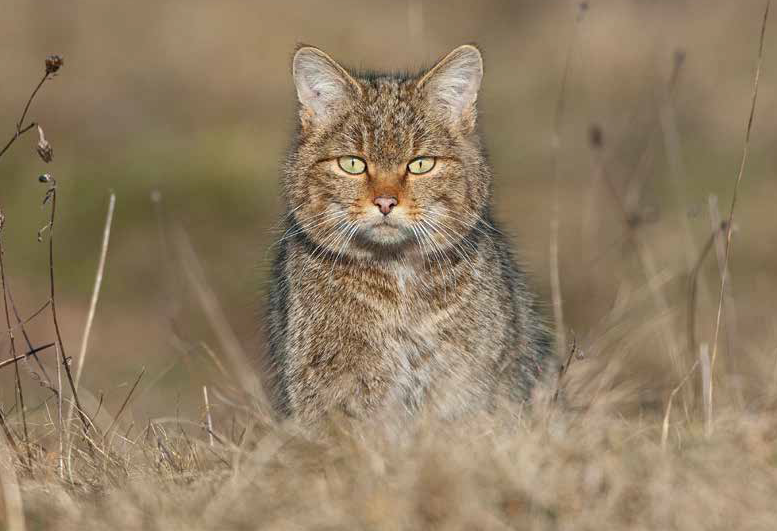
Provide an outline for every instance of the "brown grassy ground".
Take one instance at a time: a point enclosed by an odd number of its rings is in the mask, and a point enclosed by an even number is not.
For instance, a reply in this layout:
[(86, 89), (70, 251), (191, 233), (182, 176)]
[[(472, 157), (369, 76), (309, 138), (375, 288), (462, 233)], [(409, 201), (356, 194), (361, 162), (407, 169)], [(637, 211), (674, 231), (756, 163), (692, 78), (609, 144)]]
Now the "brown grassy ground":
[[(596, 405), (585, 411), (569, 412), (540, 408), (517, 419), (483, 419), (455, 428), (422, 422), (415, 433), (389, 438), (335, 421), (329, 442), (314, 442), (284, 426), (269, 426), (244, 410), (237, 417), (250, 425), (233, 433), (227, 417), (212, 448), (205, 437), (183, 436), (184, 424), (171, 417), (132, 431), (126, 439), (118, 434), (91, 455), (80, 442), (65, 466), (64, 480), (58, 475), (54, 453), (34, 466), (35, 479), (26, 478), (24, 470), (9, 465), (10, 453), (3, 453), (3, 478), (6, 529), (22, 529), (13, 525), (16, 512), (22, 512), (28, 529), (633, 529), (773, 529), (777, 518), (777, 426), (773, 408), (755, 411), (727, 410), (716, 418), (714, 436), (705, 438), (701, 423), (684, 419), (681, 411), (671, 423), (667, 447), (661, 448), (661, 418), (646, 416), (628, 419), (613, 414), (607, 397), (601, 394)], [(14, 498), (14, 490), (21, 489), (21, 501)], [(10, 472), (15, 468), (20, 486)]]
[[(595, 1), (578, 23), (577, 3), (484, 1), (475, 3), (427, 0), (254, 3), (147, 0), (121, 4), (81, 0), (67, 4), (11, 0), (0, 22), (0, 121), (9, 136), (30, 88), (39, 80), (42, 56), (63, 53), (66, 67), (38, 96), (28, 118), (42, 122), (56, 155), (50, 165), (37, 160), (34, 135), (22, 138), (0, 161), (0, 207), (6, 215), (3, 239), (6, 274), (22, 315), (29, 315), (48, 299), (48, 248), (34, 237), (49, 215), (38, 208), (46, 188), (35, 180), (46, 170), (59, 181), (56, 256), (57, 306), (67, 355), (78, 355), (99, 253), (109, 189), (118, 196), (104, 281), (78, 394), (93, 424), (85, 441), (77, 417), (60, 431), (57, 399), (40, 384), (40, 367), (20, 363), (30, 444), (25, 446), (13, 368), (0, 368), (0, 404), (22, 459), (0, 433), (0, 529), (751, 529), (777, 529), (777, 242), (774, 217), (777, 80), (774, 16), (768, 25), (760, 94), (739, 200), (714, 384), (713, 416), (706, 424), (701, 370), (684, 377), (713, 338), (723, 250), (720, 241), (702, 253), (720, 217), (727, 216), (749, 111), (763, 1)], [(486, 77), (480, 100), (483, 130), (496, 173), (496, 215), (514, 238), (544, 300), (551, 301), (549, 251), (554, 175), (559, 177), (559, 277), (568, 334), (578, 353), (563, 380), (562, 406), (540, 405), (510, 418), (478, 419), (458, 428), (421, 421), (414, 432), (397, 437), (334, 420), (327, 444), (268, 421), (253, 392), (251, 361), (264, 345), (256, 312), (277, 232), (277, 168), (291, 130), (293, 94), (287, 65), (297, 41), (319, 45), (347, 64), (394, 68), (422, 65), (462, 42), (476, 41), (485, 49)], [(35, 346), (55, 340), (48, 310), (25, 327)], [(563, 117), (554, 128), (561, 78), (569, 56)], [(204, 385), (209, 391), (214, 439), (205, 430)], [(40, 354), (46, 371), (56, 382), (55, 350)], [(6, 359), (9, 343), (3, 338), (0, 362)], [(695, 306), (689, 294), (695, 277)]]

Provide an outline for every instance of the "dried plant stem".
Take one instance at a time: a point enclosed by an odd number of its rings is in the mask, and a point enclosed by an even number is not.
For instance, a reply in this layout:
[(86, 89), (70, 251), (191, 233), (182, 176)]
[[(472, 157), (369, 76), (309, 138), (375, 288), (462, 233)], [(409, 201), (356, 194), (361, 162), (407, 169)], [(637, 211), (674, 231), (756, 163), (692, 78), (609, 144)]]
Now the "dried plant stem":
[(179, 228), (174, 239), (185, 275), (196, 295), (201, 305), (203, 310), (232, 366), (233, 373), (237, 376), (243, 390), (257, 398), (258, 406), (264, 411), (269, 411), (269, 401), (260, 381), (253, 370), (246, 370), (250, 363), (234, 331), (230, 325), (216, 296), (206, 282), (205, 275), (199, 260), (185, 232)]
[(16, 125), (16, 129), (13, 135), (6, 144), (0, 151), (0, 158), (4, 154), (19, 137), (37, 125), (34, 121), (23, 128), (23, 123), (25, 119), (33, 100), (43, 85), (50, 77), (48, 72), (46, 72), (30, 95), (19, 119)]
[[(7, 291), (7, 282), (4, 265), (4, 251), (2, 243), (2, 229), (0, 226), (0, 279), (2, 283), (4, 314), (10, 343), (11, 359), (16, 360), (16, 354), (15, 338), (11, 324)], [(32, 467), (33, 459), (30, 444), (23, 389), (20, 376), (18, 363), (14, 363), (16, 395), (18, 397), (23, 427), (23, 440), (27, 453), (28, 460), (27, 464), (29, 472), (32, 473)]]
[[(25, 327), (26, 324), (39, 315), (49, 306), (51, 300), (48, 300), (39, 308), (24, 320), (21, 317), (15, 302), (12, 291), (8, 285), (8, 296), (15, 319), (17, 323), (15, 326), (20, 328), (28, 349), (28, 355), (32, 355), (41, 371), (45, 385), (48, 389), (55, 393), (57, 392), (48, 373), (37, 354), (37, 353), (46, 348), (38, 347), (34, 347)], [(31, 373), (33, 371), (29, 369)]]
[[(58, 470), (60, 478), (64, 479), (64, 435), (63, 412), (62, 385), (62, 381), (61, 372), (62, 364), (57, 361), (57, 402), (58, 424), (59, 447), (58, 462)], [(55, 349), (58, 357), (60, 357), (59, 345), (55, 345)]]
[(702, 392), (704, 411), (704, 425), (706, 437), (712, 435), (712, 425), (711, 408), (708, 402), (712, 395), (710, 391), (711, 385), (711, 367), (709, 353), (709, 347), (705, 342), (700, 346), (699, 359), (699, 364), (701, 368), (701, 376)]
[(82, 339), (75, 379), (75, 386), (78, 388), (82, 372), (89, 339), (101, 288), (110, 236), (116, 197), (114, 193), (111, 192), (104, 230), (100, 257), (96, 275), (88, 314)]
[(118, 421), (119, 417), (121, 416), (129, 402), (135, 391), (140, 381), (145, 373), (145, 366), (139, 374), (133, 385), (127, 395), (118, 412), (112, 421), (105, 433), (103, 438), (107, 438)]
[(662, 427), (661, 445), (662, 449), (665, 449), (667, 444), (669, 427), (669, 422), (673, 401), (675, 396), (685, 384), (693, 373), (697, 368), (699, 364), (699, 359), (697, 359), (678, 384), (672, 391), (669, 396), (663, 420)]
[[(738, 342), (738, 325), (737, 312), (732, 281), (728, 271), (724, 268), (726, 244), (725, 239), (726, 230), (719, 230), (716, 235), (714, 248), (716, 253), (719, 275), (727, 275), (723, 306), (723, 320), (722, 324), (728, 356), (724, 357), (726, 373), (738, 373), (739, 362), (736, 355), (735, 346)], [(714, 227), (725, 227), (726, 222), (722, 220), (718, 206), (718, 197), (712, 193), (708, 199), (710, 223)], [(734, 386), (735, 396), (740, 406), (744, 405), (744, 399), (740, 386)]]
[(11, 359), (0, 362), (0, 368), (16, 363), (25, 359), (30, 356), (34, 356), (38, 353), (48, 349), (55, 345), (54, 343), (50, 343), (39, 347), (38, 347), (19, 356), (17, 356)]
[[(717, 354), (722, 311), (725, 296), (725, 292), (731, 245), (731, 238), (739, 187), (741, 182), (749, 151), (752, 126), (754, 120), (763, 55), (765, 34), (771, 0), (767, 0), (762, 22), (756, 71), (754, 78), (750, 112), (747, 124), (745, 139), (738, 173), (735, 181), (730, 210), (726, 230), (726, 247), (720, 286), (718, 304), (713, 339), (710, 366), (711, 375), (714, 374), (714, 370)], [(712, 399), (713, 385), (710, 381), (706, 402), (708, 409), (707, 414), (711, 419), (713, 403)]]
[(689, 290), (687, 312), (687, 325), (688, 347), (691, 352), (696, 352), (697, 347), (696, 334), (696, 320), (698, 279), (700, 271), (705, 259), (713, 247), (717, 235), (726, 228), (725, 224), (721, 224), (716, 231), (713, 232), (707, 240), (689, 274)]
[[(57, 199), (56, 188), (56, 181), (51, 177), (52, 184), (47, 193), (47, 197), (50, 197), (51, 205), (49, 222), (48, 226), (49, 246), (49, 262), (50, 298), (51, 302), (50, 307), (57, 340), (61, 364), (64, 368), (73, 397), (78, 414), (83, 426), (84, 433), (88, 433), (90, 424), (81, 406), (67, 356), (65, 351), (56, 309), (54, 253), (54, 228), (56, 216), (56, 203)], [(59, 389), (61, 395), (61, 384)]]
[(583, 17), (583, 11), (581, 10), (575, 21), (575, 28), (574, 35), (570, 40), (567, 47), (561, 83), (555, 109), (552, 145), (552, 168), (554, 184), (554, 198), (550, 230), (549, 255), (550, 280), (556, 336), (556, 354), (558, 359), (562, 359), (567, 350), (566, 329), (563, 308), (563, 301), (559, 268), (560, 195), (559, 157), (561, 146), (561, 129), (564, 119), (567, 87), (572, 53), (576, 47), (579, 36), (579, 25)]
[[(605, 170), (600, 154), (597, 159), (598, 171), (601, 180), (606, 186), (621, 214), (624, 227), (628, 235), (628, 242), (635, 249), (637, 256), (644, 271), (654, 304), (659, 314), (668, 316), (670, 312), (670, 306), (664, 294), (652, 281), (660, 276), (653, 253), (648, 245), (643, 241), (624, 199), (622, 199), (609, 175)], [(677, 374), (682, 374), (682, 370), (679, 357), (680, 353), (672, 326), (662, 320), (664, 331), (662, 338), (666, 343), (670, 359)]]
[(209, 446), (214, 446), (213, 430), (213, 426), (208, 395), (207, 386), (203, 386), (203, 393), (205, 408), (207, 428), (208, 433), (209, 437)]
[(564, 378), (568, 372), (570, 367), (572, 364), (578, 351), (576, 338), (575, 338), (573, 333), (573, 342), (566, 359), (559, 369), (556, 388), (552, 398), (552, 403), (557, 403), (561, 392)]
[(27, 102), (24, 108), (21, 116), (18, 121), (16, 126), (18, 131), (22, 126), (33, 100), (47, 79), (49, 79), (49, 74), (47, 70), (44, 75), (29, 97)]

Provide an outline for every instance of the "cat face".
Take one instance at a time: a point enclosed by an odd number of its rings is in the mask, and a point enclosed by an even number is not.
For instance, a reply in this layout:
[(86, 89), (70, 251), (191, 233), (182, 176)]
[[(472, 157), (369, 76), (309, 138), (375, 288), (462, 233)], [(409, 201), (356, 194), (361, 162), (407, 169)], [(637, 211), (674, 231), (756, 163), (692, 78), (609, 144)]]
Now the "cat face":
[(293, 73), (300, 105), (300, 126), (296, 146), (287, 163), (284, 183), (290, 214), (296, 228), (321, 250), (337, 254), (384, 256), (399, 253), (436, 254), (457, 246), (473, 230), (489, 200), (490, 176), (475, 133), (475, 103), (482, 76), (482, 60), (479, 50), (466, 44), (456, 49), (426, 73), (415, 77), (385, 75), (353, 76), (319, 49), (308, 47), (299, 48), (294, 58)]

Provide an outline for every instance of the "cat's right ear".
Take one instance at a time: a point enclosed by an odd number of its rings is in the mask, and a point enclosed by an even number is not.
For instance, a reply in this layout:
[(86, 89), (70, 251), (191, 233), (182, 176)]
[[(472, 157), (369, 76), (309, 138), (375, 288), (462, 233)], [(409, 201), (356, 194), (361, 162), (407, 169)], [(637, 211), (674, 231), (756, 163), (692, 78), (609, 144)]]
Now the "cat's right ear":
[(325, 53), (317, 48), (309, 46), (301, 46), (295, 53), (292, 65), (292, 73), (300, 105), (300, 118), (303, 126), (323, 123), (337, 113), (339, 107), (347, 101), (361, 94), (362, 90), (359, 84), (349, 75), (345, 69)]

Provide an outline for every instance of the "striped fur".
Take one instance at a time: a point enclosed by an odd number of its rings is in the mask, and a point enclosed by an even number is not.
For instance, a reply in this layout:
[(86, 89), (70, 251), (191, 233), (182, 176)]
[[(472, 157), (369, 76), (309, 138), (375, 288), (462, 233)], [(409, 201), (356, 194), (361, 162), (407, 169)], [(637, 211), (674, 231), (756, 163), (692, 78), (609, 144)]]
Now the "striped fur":
[[(271, 361), (275, 372), (275, 399), (279, 411), (311, 425), (333, 411), (360, 418), (399, 418), (402, 422), (422, 412), (447, 419), (491, 409), (504, 398), (524, 402), (553, 365), (548, 332), (540, 317), (522, 272), (515, 265), (509, 244), (490, 216), (492, 176), (477, 135), (475, 101), (483, 70), (479, 50), (469, 45), (456, 49), (432, 69), (417, 75), (359, 74), (344, 69), (319, 50), (305, 46), (296, 52), (294, 72), (300, 103), (300, 125), (283, 174), (286, 228), (275, 263), (268, 315)], [(365, 175), (348, 175), (337, 167), (338, 156), (356, 155), (368, 162)], [(407, 171), (408, 162), (419, 156), (436, 157), (435, 167), (428, 175), (413, 175)], [(389, 194), (399, 202), (385, 217), (373, 203), (375, 197)]]

